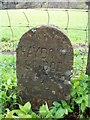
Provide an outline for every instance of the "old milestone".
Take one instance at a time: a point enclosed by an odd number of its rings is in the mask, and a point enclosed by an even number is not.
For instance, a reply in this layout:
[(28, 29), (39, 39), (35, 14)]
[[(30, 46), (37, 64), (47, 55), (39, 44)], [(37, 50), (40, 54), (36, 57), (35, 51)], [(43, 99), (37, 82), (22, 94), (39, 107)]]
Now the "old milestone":
[(70, 41), (66, 35), (57, 27), (48, 25), (43, 25), (31, 29), (22, 36), (18, 45), (18, 47), (16, 51), (16, 68), (18, 84), (19, 89), (19, 93), (21, 97), (23, 102), (25, 102), (30, 101), (35, 109), (39, 109), (37, 108), (46, 101), (49, 105), (51, 105), (53, 101), (58, 101), (62, 99), (65, 100), (69, 101), (71, 84), (70, 77), (73, 64), (73, 49)]

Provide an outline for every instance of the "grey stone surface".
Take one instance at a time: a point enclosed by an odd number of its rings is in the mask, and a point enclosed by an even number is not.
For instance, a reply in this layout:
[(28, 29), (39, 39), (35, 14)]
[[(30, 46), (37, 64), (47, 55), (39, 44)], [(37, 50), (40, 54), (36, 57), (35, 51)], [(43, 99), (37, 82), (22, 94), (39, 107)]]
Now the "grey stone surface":
[(47, 8), (45, 7), (52, 8), (81, 8), (79, 9), (83, 8), (87, 8), (87, 6), (85, 4), (86, 1), (85, 0), (79, 1), (81, 0), (69, 0), (69, 3), (68, 0), (49, 0), (47, 4), (47, 0), (33, 0), (35, 1), (31, 0), (3, 0), (1, 1), (0, 2), (2, 2), (3, 5), (2, 8), (0, 6), (0, 9), (21, 9), (34, 8)]
[(33, 28), (26, 33), (22, 36), (18, 45), (18, 47), (16, 51), (17, 54), (16, 55), (17, 60), (16, 63), (17, 79), (18, 81), (19, 93), (22, 98), (23, 102), (31, 101), (33, 108), (38, 109), (39, 106), (46, 101), (47, 101), (48, 104), (51, 105), (53, 101), (60, 101), (58, 100), (63, 99), (69, 102), (71, 84), (70, 79), (71, 72), (73, 63), (73, 49), (71, 44), (67, 36), (61, 31), (56, 27), (52, 26), (38, 26), (40, 27)]

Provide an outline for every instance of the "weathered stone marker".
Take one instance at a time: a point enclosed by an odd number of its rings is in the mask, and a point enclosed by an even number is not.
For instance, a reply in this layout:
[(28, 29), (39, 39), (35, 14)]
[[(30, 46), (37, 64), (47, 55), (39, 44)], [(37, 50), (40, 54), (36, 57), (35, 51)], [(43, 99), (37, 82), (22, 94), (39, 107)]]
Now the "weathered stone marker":
[(59, 101), (57, 100), (63, 99), (68, 101), (69, 100), (70, 90), (70, 85), (71, 87), (70, 80), (70, 76), (72, 68), (73, 62), (73, 49), (71, 44), (67, 36), (56, 27), (54, 26), (39, 26), (41, 27), (37, 27), (30, 30), (22, 36), (18, 45), (18, 47), (16, 51), (17, 54), (16, 55), (17, 60), (16, 64), (17, 76), (18, 83), (20, 96), (22, 97), (23, 102), (31, 101), (32, 104), (35, 109), (37, 109), (40, 105), (46, 101), (47, 101), (50, 106), (53, 101)]

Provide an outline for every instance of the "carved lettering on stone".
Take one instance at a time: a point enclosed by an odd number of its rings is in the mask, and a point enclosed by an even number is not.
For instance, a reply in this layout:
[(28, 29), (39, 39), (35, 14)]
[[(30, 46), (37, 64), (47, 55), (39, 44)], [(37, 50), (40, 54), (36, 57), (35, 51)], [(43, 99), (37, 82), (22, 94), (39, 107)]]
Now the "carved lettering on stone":
[(69, 101), (70, 89), (71, 84), (70, 82), (70, 78), (73, 62), (73, 49), (69, 39), (68, 38), (63, 32), (56, 27), (54, 26), (38, 26), (40, 27), (33, 28), (26, 33), (22, 36), (18, 45), (18, 47), (16, 51), (17, 54), (16, 55), (17, 60), (16, 65), (17, 77), (19, 89), (20, 92), (19, 93), (22, 98), (23, 102), (25, 102), (30, 101), (35, 109), (37, 109), (40, 105), (46, 101), (47, 101), (50, 106), (53, 101), (59, 101), (57, 100), (63, 99)]

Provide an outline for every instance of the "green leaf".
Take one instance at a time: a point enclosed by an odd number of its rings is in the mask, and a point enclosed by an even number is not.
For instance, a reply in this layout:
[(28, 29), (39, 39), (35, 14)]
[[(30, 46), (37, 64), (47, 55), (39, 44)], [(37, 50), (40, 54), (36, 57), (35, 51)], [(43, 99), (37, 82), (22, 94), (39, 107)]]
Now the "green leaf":
[(70, 107), (71, 106), (67, 106), (68, 112), (71, 112), (69, 113), (73, 112)]
[(86, 90), (88, 86), (88, 83), (82, 82), (82, 83), (84, 90)]
[(12, 112), (11, 110), (8, 114), (7, 112), (6, 118), (13, 118), (13, 113), (14, 115), (15, 111), (14, 109)]
[(25, 115), (25, 112), (24, 112), (20, 110), (15, 110), (15, 113), (19, 116)]
[(74, 84), (75, 88), (76, 87), (79, 85), (79, 81), (76, 81)]
[(53, 105), (57, 108), (61, 106), (61, 104), (57, 102), (53, 102)]
[(23, 106), (19, 104), (19, 106), (20, 110), (27, 114), (31, 108), (31, 104), (28, 102)]
[(47, 103), (46, 104), (41, 106), (39, 110), (40, 115), (44, 117), (48, 114), (49, 110)]
[(23, 117), (24, 118), (32, 118), (31, 115), (28, 114)]
[(26, 115), (22, 114), (18, 116), (20, 117), (18, 118), (32, 118), (31, 115), (27, 114)]
[(10, 85), (11, 83), (11, 81), (10, 77), (7, 81), (7, 85)]
[(81, 109), (82, 113), (84, 112), (86, 108), (86, 104), (85, 101), (82, 101), (81, 105)]
[(78, 86), (76, 89), (76, 90), (78, 94), (78, 95), (83, 94), (83, 87)]
[(28, 112), (31, 108), (31, 106), (30, 102), (27, 102), (24, 106), (24, 107)]
[(72, 98), (76, 93), (76, 89), (72, 89), (71, 94)]
[(61, 106), (56, 112), (54, 117), (57, 118), (63, 118), (65, 113), (65, 111)]
[(19, 104), (19, 107), (22, 112), (24, 112), (25, 115), (26, 113), (26, 109), (24, 108), (25, 107)]
[(90, 94), (88, 94), (88, 104), (87, 104), (89, 108), (90, 106)]
[(53, 114), (55, 114), (55, 113), (57, 110), (57, 108), (55, 107), (51, 107), (53, 108), (49, 111)]
[(63, 109), (65, 110), (65, 114), (68, 115), (68, 109), (66, 108), (67, 109)]
[(37, 115), (33, 112), (32, 111), (31, 118), (39, 118), (39, 116)]
[(75, 102), (78, 104), (82, 103), (83, 98), (81, 97), (77, 97), (79, 98), (75, 99)]
[(0, 120), (2, 120), (4, 117), (4, 113), (3, 116), (1, 113), (0, 116)]
[(48, 112), (47, 116), (46, 114), (46, 118), (53, 118), (53, 116), (51, 112)]
[(66, 101), (62, 100), (61, 99), (62, 106), (65, 108), (67, 105)]

